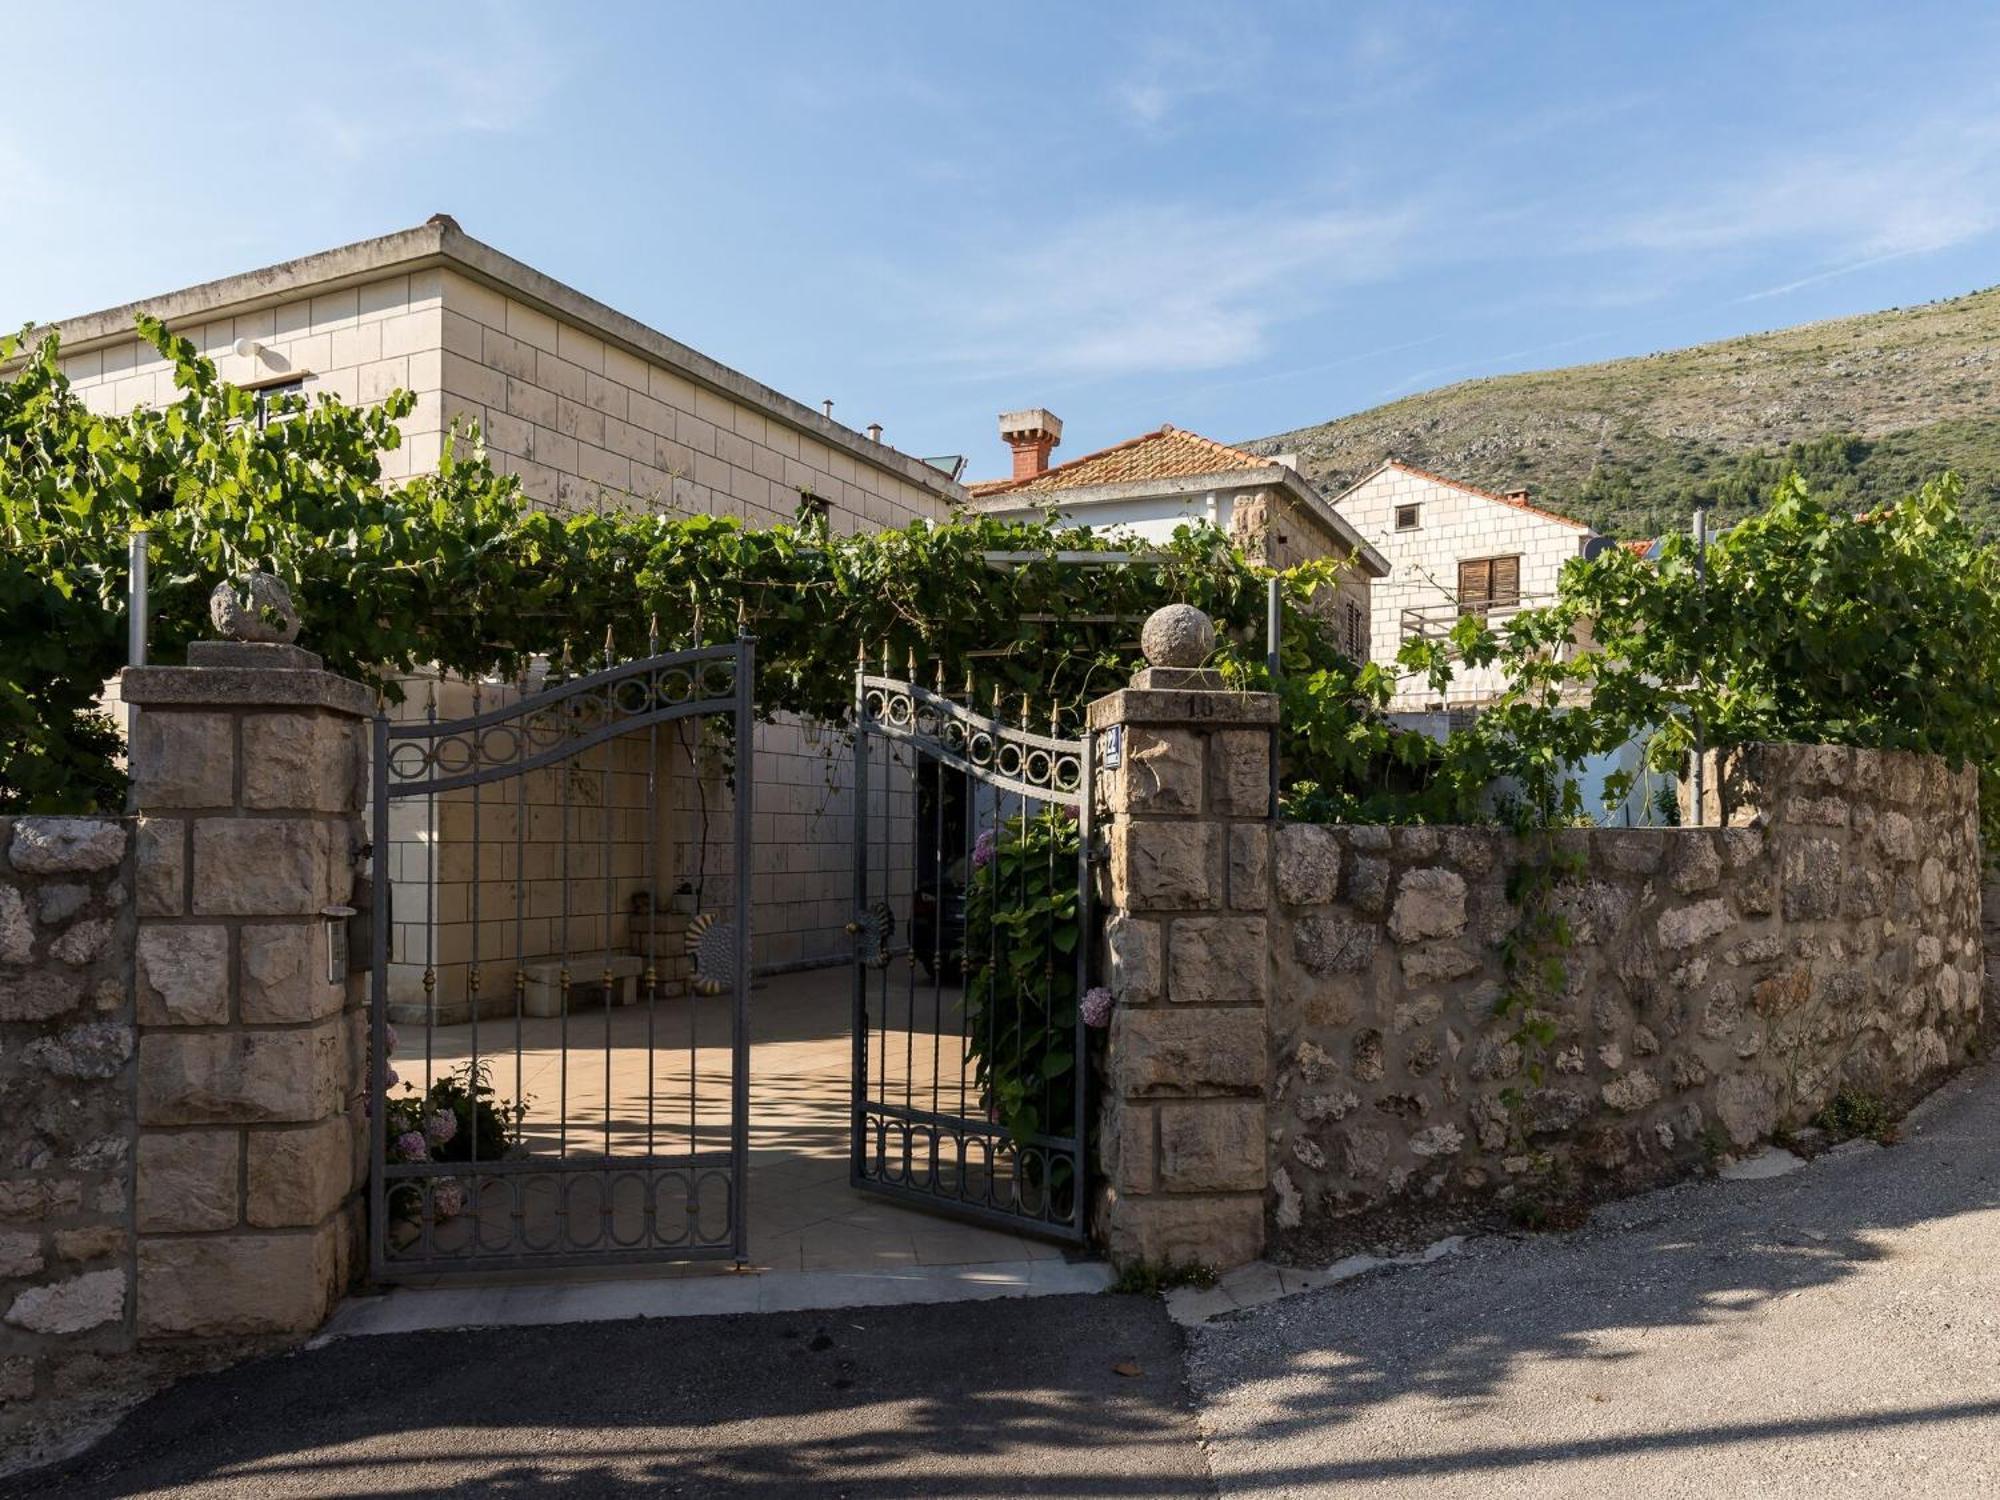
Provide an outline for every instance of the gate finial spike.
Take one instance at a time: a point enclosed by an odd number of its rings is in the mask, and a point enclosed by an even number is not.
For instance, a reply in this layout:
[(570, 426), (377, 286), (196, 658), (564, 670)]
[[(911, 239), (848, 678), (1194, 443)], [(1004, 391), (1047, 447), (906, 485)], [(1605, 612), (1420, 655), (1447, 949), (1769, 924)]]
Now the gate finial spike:
[(656, 610), (649, 615), (648, 630), (648, 655), (657, 655), (659, 650), (659, 618)]
[(1052, 736), (1059, 736), (1061, 715), (1059, 704), (1052, 702), (1049, 716), (1050, 732)]
[(907, 654), (906, 678), (914, 684), (917, 680), (917, 659), (912, 646)]
[(892, 669), (891, 646), (886, 634), (881, 643), (881, 667), (883, 675), (888, 675)]
[(608, 622), (605, 629), (604, 648), (604, 662), (607, 669), (613, 664), (615, 657), (615, 648), (613, 626)]
[(571, 644), (566, 638), (563, 643), (561, 655), (561, 670), (563, 678), (567, 680), (571, 674), (572, 660)]
[(940, 655), (935, 661), (935, 670), (934, 674), (935, 690), (939, 696), (943, 696), (945, 689), (944, 660)]
[(436, 684), (436, 679), (432, 678), (427, 681), (426, 692), (426, 713), (431, 720), (435, 720), (437, 703)]
[(966, 705), (971, 708), (976, 708), (975, 689), (974, 678), (972, 669), (969, 664), (966, 669), (963, 696)]
[(1024, 690), (1022, 697), (1019, 723), (1024, 728), (1031, 728), (1033, 723), (1033, 717), (1031, 695)]

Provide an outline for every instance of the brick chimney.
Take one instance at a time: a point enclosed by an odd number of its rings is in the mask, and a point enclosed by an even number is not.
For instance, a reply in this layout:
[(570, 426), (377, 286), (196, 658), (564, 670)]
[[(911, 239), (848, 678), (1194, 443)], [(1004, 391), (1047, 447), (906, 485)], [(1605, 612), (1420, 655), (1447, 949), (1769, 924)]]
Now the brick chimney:
[(1528, 503), (1530, 491), (1525, 486), (1504, 491), (1504, 498), (1511, 501), (1522, 504)]
[(1042, 407), (1000, 414), (999, 432), (1013, 451), (1013, 480), (1032, 478), (1048, 470), (1050, 450), (1059, 445), (1063, 423), (1052, 413)]

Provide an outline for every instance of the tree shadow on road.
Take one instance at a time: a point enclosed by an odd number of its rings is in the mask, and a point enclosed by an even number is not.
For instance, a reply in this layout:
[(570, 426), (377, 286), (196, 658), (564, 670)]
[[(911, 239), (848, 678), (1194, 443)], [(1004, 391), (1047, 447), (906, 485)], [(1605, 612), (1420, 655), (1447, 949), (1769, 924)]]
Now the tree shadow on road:
[(354, 1339), (188, 1381), (141, 1407), (97, 1451), (0, 1492), (95, 1497), (148, 1495), (265, 1497), (304, 1494), (831, 1497), (1174, 1496), (1212, 1494), (1183, 1383), (1180, 1338), (1155, 1300), (1094, 1297), (436, 1333)]
[[(1876, 1409), (1844, 1415), (1735, 1409), (1721, 1400), (1696, 1431), (1627, 1402), (1626, 1369), (1639, 1361), (1682, 1360), (1692, 1402), (1699, 1402), (1705, 1361), (1726, 1364), (1770, 1336), (1762, 1315), (1783, 1299), (1856, 1281), (1899, 1255), (1898, 1235), (2000, 1209), (2000, 1081), (1982, 1070), (1955, 1084), (1904, 1143), (1887, 1149), (1862, 1144), (1787, 1177), (1759, 1182), (1695, 1183), (1606, 1206), (1578, 1233), (1475, 1244), (1466, 1254), (1418, 1269), (1386, 1272), (1205, 1326), (1192, 1340), (1190, 1378), (1201, 1400), (1217, 1404), (1222, 1441), (1241, 1445), (1227, 1466), (1282, 1495), (1296, 1486), (1498, 1471), (1599, 1456), (1760, 1442), (2000, 1417), (2000, 1385), (1974, 1383), (1931, 1402), (1884, 1382)], [(1609, 1421), (1580, 1421), (1568, 1440), (1521, 1419), (1526, 1386), (1573, 1410), (1597, 1408)], [(1520, 1441), (1496, 1443), (1481, 1416), (1508, 1409)], [(1383, 1440), (1390, 1428), (1401, 1435), (1392, 1454)], [(1300, 1463), (1305, 1446), (1322, 1458)]]

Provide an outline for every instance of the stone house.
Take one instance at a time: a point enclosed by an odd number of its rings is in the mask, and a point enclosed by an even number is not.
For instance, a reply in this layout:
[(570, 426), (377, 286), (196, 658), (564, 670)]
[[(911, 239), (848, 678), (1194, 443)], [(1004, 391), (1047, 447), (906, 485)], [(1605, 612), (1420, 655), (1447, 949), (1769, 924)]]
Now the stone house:
[[(93, 410), (115, 412), (172, 399), (172, 368), (134, 335), (134, 315), (151, 311), (214, 361), (222, 377), (248, 389), (375, 401), (399, 386), (418, 396), (399, 448), (382, 458), (391, 479), (434, 468), (453, 423), (477, 424), (496, 469), (517, 476), (531, 502), (562, 513), (618, 507), (738, 516), (756, 525), (792, 520), (809, 502), (842, 534), (946, 517), (967, 498), (951, 475), (804, 405), (472, 238), (442, 214), (411, 229), (59, 322), (64, 367), (74, 389)], [(759, 787), (752, 847), (758, 964), (777, 969), (845, 958), (851, 791), (847, 764), (817, 727), (783, 723), (760, 728), (756, 748)], [(470, 850), (460, 849), (471, 815), (462, 802), (443, 798), (434, 810), (399, 808), (390, 877), (430, 887), (442, 1014), (452, 1015), (455, 976), (466, 957)], [(684, 747), (671, 801), (684, 830), (727, 801), (719, 769), (685, 775), (693, 753)], [(499, 705), (515, 692), (511, 685), (438, 682), (434, 690), (441, 719)], [(729, 853), (681, 836), (674, 875), (710, 883), (726, 878)], [(638, 836), (622, 840), (611, 907), (621, 913), (641, 883)], [(425, 962), (400, 947), (399, 988), (415, 986)], [(401, 713), (422, 714), (433, 684), (415, 682)], [(603, 934), (573, 923), (573, 941), (593, 946)], [(559, 937), (544, 928), (539, 938), (552, 952)], [(582, 890), (579, 908), (605, 905)], [(397, 940), (414, 944), (414, 923)]]
[[(1445, 635), (1462, 614), (1476, 611), (1497, 622), (1519, 607), (1549, 601), (1564, 562), (1591, 554), (1610, 542), (1587, 526), (1530, 503), (1526, 489), (1498, 494), (1391, 459), (1332, 499), (1332, 509), (1386, 559), (1389, 572), (1372, 587), (1371, 659), (1391, 668), (1405, 639)], [(1463, 670), (1440, 701), (1417, 677), (1405, 677), (1391, 706), (1393, 711), (1471, 710), (1492, 699), (1503, 685), (1496, 669)]]
[(1001, 414), (998, 428), (1014, 454), (1011, 477), (969, 485), (974, 510), (1006, 519), (1032, 520), (1052, 512), (1064, 521), (1148, 541), (1165, 541), (1181, 525), (1205, 521), (1229, 534), (1249, 556), (1279, 568), (1322, 557), (1352, 560), (1323, 604), (1351, 658), (1360, 662), (1370, 655), (1372, 590), (1390, 570), (1385, 557), (1285, 459), (1260, 458), (1171, 424), (1051, 468), (1049, 454), (1061, 441), (1062, 421), (1043, 407)]

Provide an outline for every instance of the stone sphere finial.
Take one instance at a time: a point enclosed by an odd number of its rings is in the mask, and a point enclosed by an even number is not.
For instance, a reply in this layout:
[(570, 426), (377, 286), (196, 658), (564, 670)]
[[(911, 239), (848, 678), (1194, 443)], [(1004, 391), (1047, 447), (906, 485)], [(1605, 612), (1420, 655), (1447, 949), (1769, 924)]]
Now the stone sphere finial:
[(1215, 647), (1216, 633), (1212, 622), (1204, 612), (1190, 604), (1176, 603), (1157, 609), (1143, 624), (1140, 640), (1141, 649), (1149, 665), (1158, 668), (1197, 669), (1207, 661)]
[(285, 583), (272, 574), (254, 570), (239, 581), (225, 581), (217, 585), (210, 595), (210, 619), (220, 638), (229, 641), (292, 644), (300, 631), (300, 616)]

